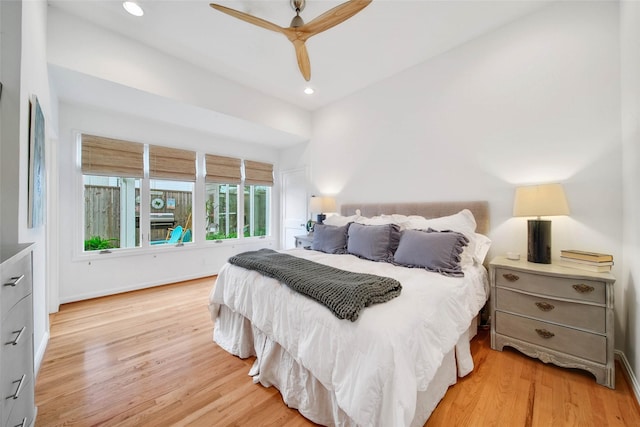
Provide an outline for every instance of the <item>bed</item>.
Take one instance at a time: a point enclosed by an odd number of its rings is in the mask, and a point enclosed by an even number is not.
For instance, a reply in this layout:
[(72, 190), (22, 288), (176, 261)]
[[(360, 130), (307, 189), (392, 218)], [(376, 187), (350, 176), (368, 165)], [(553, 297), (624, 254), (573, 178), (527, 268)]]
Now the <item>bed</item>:
[(468, 242), (459, 258), (463, 276), (371, 260), (350, 253), (331, 254), (315, 250), (297, 249), (278, 251), (303, 259), (349, 271), (377, 275), (397, 280), (403, 286), (400, 294), (387, 302), (371, 305), (361, 310), (354, 321), (339, 318), (314, 300), (263, 274), (228, 263), (221, 270), (208, 300), (214, 326), (213, 339), (223, 349), (241, 358), (257, 357), (249, 373), (257, 383), (278, 388), (286, 404), (317, 424), (343, 426), (422, 426), (451, 385), (474, 369), (469, 342), (476, 333), (478, 314), (488, 299), (488, 274), (483, 264), (490, 242), (486, 236), (489, 224), (487, 201), (474, 202), (459, 202), (395, 204), (344, 204), (334, 222), (338, 228), (340, 221), (376, 227), (385, 223), (409, 229), (447, 229), (456, 234), (464, 234)]

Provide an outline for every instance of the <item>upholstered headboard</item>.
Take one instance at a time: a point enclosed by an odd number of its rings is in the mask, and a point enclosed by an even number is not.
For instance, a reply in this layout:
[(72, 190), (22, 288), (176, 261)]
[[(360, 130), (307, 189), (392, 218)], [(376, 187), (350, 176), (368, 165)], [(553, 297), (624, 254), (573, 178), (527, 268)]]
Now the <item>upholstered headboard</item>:
[(350, 203), (341, 205), (341, 215), (346, 216), (355, 214), (356, 209), (360, 209), (362, 215), (368, 217), (385, 214), (419, 215), (428, 218), (433, 218), (455, 214), (465, 208), (470, 210), (474, 215), (477, 225), (476, 232), (483, 234), (488, 234), (489, 228), (489, 207), (487, 201), (455, 201), (453, 202), (426, 202), (404, 203), (364, 203), (360, 204)]

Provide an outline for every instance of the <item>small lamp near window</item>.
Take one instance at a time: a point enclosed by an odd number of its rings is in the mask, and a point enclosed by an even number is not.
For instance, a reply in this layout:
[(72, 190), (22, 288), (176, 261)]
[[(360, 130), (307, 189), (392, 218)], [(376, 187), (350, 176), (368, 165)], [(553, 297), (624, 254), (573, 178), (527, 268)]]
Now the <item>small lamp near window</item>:
[(310, 200), (309, 207), (310, 212), (317, 214), (317, 223), (321, 225), (326, 217), (325, 213), (330, 212), (336, 212), (336, 200), (332, 197), (326, 197), (312, 196)]
[(551, 220), (541, 220), (540, 216), (548, 216), (569, 215), (569, 208), (562, 185), (558, 183), (548, 184), (516, 187), (513, 209), (513, 216), (519, 217), (536, 216), (537, 219), (528, 219), (528, 238), (527, 261), (536, 263), (551, 264)]

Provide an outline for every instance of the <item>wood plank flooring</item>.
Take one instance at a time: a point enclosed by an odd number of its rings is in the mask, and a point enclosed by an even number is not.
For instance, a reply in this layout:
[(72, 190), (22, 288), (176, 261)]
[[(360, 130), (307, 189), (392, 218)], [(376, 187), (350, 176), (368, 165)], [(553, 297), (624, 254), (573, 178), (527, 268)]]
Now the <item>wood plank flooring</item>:
[[(254, 359), (242, 360), (225, 352), (212, 342), (212, 324), (207, 307), (207, 297), (216, 278), (206, 278), (156, 288), (63, 305), (59, 313), (51, 316), (51, 338), (36, 382), (37, 426), (314, 426), (294, 409), (287, 408), (276, 389), (254, 384), (247, 374)], [(590, 374), (547, 365), (514, 351), (495, 352), (490, 349), (488, 331), (483, 331), (471, 342), (476, 369), (450, 389), (427, 422), (426, 426), (640, 426), (640, 409), (619, 365), (616, 374), (616, 391), (597, 385)]]

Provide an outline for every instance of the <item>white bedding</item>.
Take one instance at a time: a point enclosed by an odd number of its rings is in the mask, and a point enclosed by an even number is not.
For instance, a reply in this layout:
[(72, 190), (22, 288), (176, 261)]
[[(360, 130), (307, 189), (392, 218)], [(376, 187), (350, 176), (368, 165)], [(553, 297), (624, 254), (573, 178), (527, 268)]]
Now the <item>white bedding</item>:
[[(455, 349), (459, 375), (466, 375), (473, 367), (467, 340), (462, 339), (472, 320), (487, 300), (487, 272), (483, 266), (464, 267), (465, 278), (452, 278), (418, 269), (412, 269), (363, 260), (351, 255), (332, 255), (301, 249), (291, 249), (287, 253), (343, 269), (391, 277), (400, 281), (403, 288), (400, 296), (388, 302), (365, 308), (356, 322), (338, 319), (325, 307), (277, 282), (258, 273), (228, 264), (222, 268), (210, 297), (210, 310), (215, 323), (221, 304), (250, 320), (252, 325), (278, 344), (328, 390), (332, 392), (339, 407), (356, 425), (410, 425), (416, 412), (416, 396), (427, 389), (446, 355)], [(214, 340), (229, 352), (245, 357), (251, 354), (237, 347), (237, 342), (225, 339), (222, 333), (218, 339), (214, 330)]]

